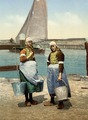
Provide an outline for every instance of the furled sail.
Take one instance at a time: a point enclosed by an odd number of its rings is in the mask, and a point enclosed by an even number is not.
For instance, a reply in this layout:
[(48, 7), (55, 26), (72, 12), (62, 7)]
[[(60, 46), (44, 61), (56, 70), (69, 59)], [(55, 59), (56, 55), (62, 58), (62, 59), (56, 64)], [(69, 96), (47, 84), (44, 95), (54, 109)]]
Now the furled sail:
[(30, 37), (34, 38), (34, 42), (36, 42), (43, 39), (44, 40), (48, 39), (47, 38), (47, 11), (46, 0), (34, 0), (33, 3), (33, 4), (25, 21), (25, 22), (22, 27), (20, 31), (16, 37), (16, 42), (19, 43), (20, 35), (22, 34), (26, 35), (24, 36), (27, 37), (32, 36)]

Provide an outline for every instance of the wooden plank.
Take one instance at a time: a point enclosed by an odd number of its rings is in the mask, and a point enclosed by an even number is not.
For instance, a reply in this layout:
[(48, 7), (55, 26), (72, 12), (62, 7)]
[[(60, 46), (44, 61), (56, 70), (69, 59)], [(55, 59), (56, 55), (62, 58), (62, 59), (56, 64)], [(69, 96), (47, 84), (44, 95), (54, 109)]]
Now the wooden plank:
[(12, 71), (19, 70), (19, 65), (11, 65), (9, 66), (0, 66), (0, 72), (5, 71)]

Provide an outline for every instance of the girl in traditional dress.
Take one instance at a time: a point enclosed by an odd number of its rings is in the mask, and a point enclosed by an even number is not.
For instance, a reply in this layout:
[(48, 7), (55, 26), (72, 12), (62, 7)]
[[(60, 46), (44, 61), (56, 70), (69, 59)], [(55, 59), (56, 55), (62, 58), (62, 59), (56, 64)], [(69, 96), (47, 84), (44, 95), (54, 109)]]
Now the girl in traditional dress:
[(33, 101), (32, 93), (35, 92), (35, 87), (37, 84), (38, 77), (36, 68), (36, 64), (34, 56), (34, 51), (32, 45), (32, 39), (33, 38), (29, 37), (27, 38), (26, 39), (26, 43), (25, 41), (26, 46), (22, 51), (21, 49), (20, 56), (20, 78), (22, 82), (26, 82), (27, 83), (27, 87), (25, 93), (25, 105), (27, 106), (31, 106), (31, 104), (35, 105), (39, 103), (38, 102), (34, 100)]
[[(49, 101), (44, 102), (44, 106), (51, 106), (55, 104), (54, 97), (55, 97), (55, 93), (54, 89), (57, 87), (61, 86), (62, 84), (62, 79), (64, 80), (67, 85), (68, 89), (68, 97), (72, 97), (71, 96), (69, 85), (65, 71), (64, 66), (64, 55), (62, 51), (58, 48), (56, 42), (52, 41), (50, 43), (50, 47), (51, 51), (48, 57), (48, 73), (47, 82), (48, 90), (51, 100)], [(64, 106), (63, 99), (62, 101), (58, 101), (58, 109), (60, 109), (64, 108)]]

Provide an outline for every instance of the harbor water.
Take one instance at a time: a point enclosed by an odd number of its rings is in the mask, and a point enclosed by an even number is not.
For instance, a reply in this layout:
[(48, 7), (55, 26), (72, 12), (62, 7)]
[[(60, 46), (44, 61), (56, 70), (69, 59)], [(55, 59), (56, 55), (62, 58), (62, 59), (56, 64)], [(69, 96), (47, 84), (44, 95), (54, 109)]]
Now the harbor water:
[[(66, 49), (62, 49), (62, 50), (65, 55), (65, 60), (64, 64), (66, 73), (69, 74), (77, 74), (85, 76), (86, 74), (86, 51), (84, 50), (80, 50)], [(16, 65), (20, 64), (19, 57), (19, 53), (14, 52), (16, 53), (14, 53), (7, 50), (0, 50), (0, 66), (12, 65)], [(50, 51), (51, 50), (47, 49), (46, 48), (45, 53), (44, 55), (40, 54), (35, 54), (35, 56), (37, 64), (38, 74), (42, 76), (46, 76), (47, 74), (47, 63), (46, 65), (47, 58), (50, 52)], [(19, 78), (19, 70), (15, 70), (17, 71), (10, 71), (0, 72), (0, 77), (7, 78)]]

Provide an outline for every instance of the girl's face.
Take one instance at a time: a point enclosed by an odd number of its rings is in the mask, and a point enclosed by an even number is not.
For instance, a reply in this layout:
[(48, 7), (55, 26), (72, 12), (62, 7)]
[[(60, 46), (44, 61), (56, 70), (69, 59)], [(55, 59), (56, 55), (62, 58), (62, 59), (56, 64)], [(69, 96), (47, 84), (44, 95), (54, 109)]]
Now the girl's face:
[(32, 41), (28, 41), (27, 46), (30, 47), (32, 46)]
[(50, 47), (51, 51), (54, 51), (52, 52), (56, 51), (57, 46), (55, 45), (51, 45)]

